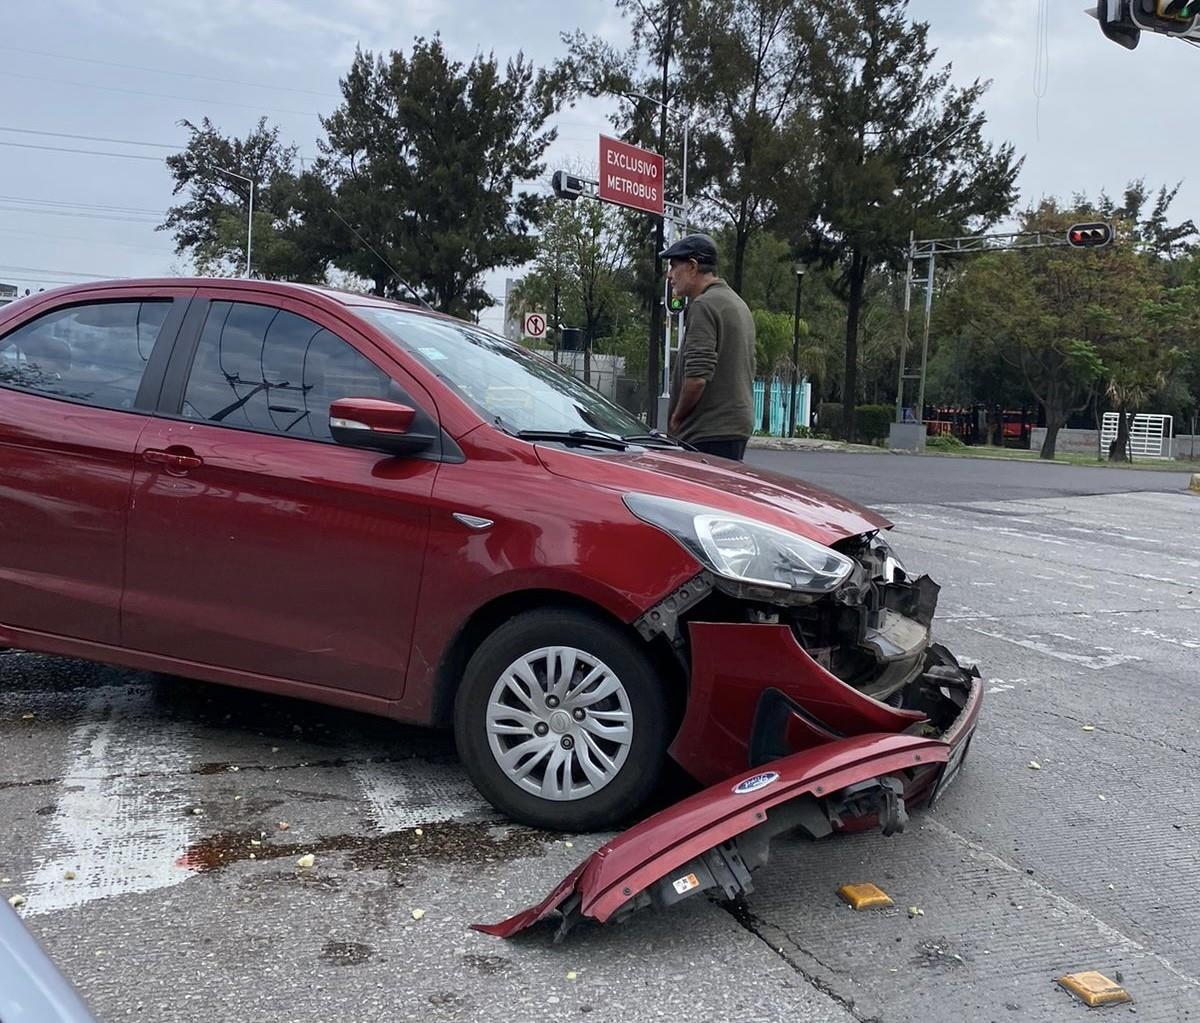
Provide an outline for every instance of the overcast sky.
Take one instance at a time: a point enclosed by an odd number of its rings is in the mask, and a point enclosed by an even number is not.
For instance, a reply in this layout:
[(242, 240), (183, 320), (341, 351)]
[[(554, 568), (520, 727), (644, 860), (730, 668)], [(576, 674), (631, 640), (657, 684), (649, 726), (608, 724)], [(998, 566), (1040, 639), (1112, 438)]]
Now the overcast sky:
[[(415, 35), (440, 32), (452, 55), (466, 60), (482, 47), (505, 59), (521, 49), (538, 63), (549, 63), (563, 51), (559, 33), (579, 27), (621, 42), (625, 30), (610, 1), (508, 0), (157, 0), (45, 0), (7, 6), (0, 27), (0, 281), (33, 288), (106, 276), (167, 275), (186, 271), (167, 234), (153, 229), (172, 200), (170, 177), (161, 159), (185, 139), (177, 121), (210, 116), (224, 132), (245, 134), (264, 113), (306, 154), (314, 154), (320, 114), (337, 105), (338, 83), (358, 44), (369, 49), (407, 48)], [(1152, 186), (1184, 180), (1175, 212), (1200, 220), (1200, 184), (1186, 176), (1200, 154), (1200, 141), (1191, 129), (1190, 87), (1200, 73), (1200, 55), (1183, 42), (1147, 35), (1133, 53), (1104, 40), (1095, 21), (1083, 13), (1084, 0), (1051, 0), (1042, 97), (1038, 100), (1038, 3), (1033, 0), (964, 3), (960, 0), (911, 0), (911, 14), (930, 23), (934, 43), (959, 80), (993, 79), (985, 104), (992, 138), (1013, 141), (1026, 160), (1020, 183), (1023, 200), (1105, 189), (1116, 195), (1130, 178), (1145, 177)], [(597, 133), (605, 128), (603, 103), (562, 112), (549, 170), (564, 162), (595, 159)], [(505, 272), (489, 276), (488, 289), (501, 300)], [(486, 325), (500, 327), (500, 307), (482, 317)]]

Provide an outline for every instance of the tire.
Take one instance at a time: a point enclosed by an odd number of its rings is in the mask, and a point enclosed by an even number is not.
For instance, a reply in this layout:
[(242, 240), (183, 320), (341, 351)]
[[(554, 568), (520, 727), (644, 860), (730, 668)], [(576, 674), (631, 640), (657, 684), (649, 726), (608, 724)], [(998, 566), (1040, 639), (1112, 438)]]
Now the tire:
[(470, 659), (456, 697), (454, 719), (457, 748), (468, 775), (490, 804), (518, 822), (545, 829), (580, 832), (608, 829), (640, 807), (654, 790), (664, 766), (669, 738), (664, 686), (644, 652), (620, 629), (595, 617), (574, 610), (539, 610), (516, 617), (493, 632)]

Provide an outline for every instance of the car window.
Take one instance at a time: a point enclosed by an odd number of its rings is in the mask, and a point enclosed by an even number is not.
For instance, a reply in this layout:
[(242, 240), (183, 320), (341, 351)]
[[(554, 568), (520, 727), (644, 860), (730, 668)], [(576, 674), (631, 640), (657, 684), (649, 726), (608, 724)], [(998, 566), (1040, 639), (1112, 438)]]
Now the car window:
[(116, 409), (132, 409), (145, 368), (172, 303), (170, 299), (107, 302), (61, 308), (40, 316), (0, 339), (0, 384)]
[(549, 361), (504, 338), (468, 324), (385, 307), (359, 307), (356, 312), (382, 329), (389, 339), (420, 362), (479, 411), (486, 418), (519, 430), (551, 430), (594, 429), (625, 436), (646, 433), (647, 427), (597, 391)]
[(185, 390), (182, 416), (224, 425), (323, 440), (331, 439), (328, 422), (330, 402), (345, 397), (378, 398), (412, 404), (403, 389), (373, 363), (339, 337), (305, 317), (281, 309), (248, 303), (216, 301), (211, 302)]

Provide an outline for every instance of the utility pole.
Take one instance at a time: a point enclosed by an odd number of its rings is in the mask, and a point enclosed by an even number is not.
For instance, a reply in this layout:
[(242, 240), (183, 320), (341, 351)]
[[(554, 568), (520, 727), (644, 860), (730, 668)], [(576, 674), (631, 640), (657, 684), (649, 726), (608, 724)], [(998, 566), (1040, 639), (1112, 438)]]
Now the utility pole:
[(796, 431), (799, 345), (800, 329), (800, 305), (803, 279), (805, 272), (804, 264), (796, 264), (796, 288), (794, 312), (794, 321), (792, 355), (792, 372), (790, 402), (790, 410), (788, 422), (788, 436), (793, 437)]
[[(663, 385), (659, 347), (663, 340), (666, 310), (659, 297), (664, 283), (661, 272), (661, 261), (657, 254), (664, 250), (664, 218), (656, 217), (653, 263), (653, 290), (654, 299), (651, 309), (647, 379), (648, 425), (658, 427), (658, 406), (660, 391)], [(662, 52), (659, 133), (659, 152), (666, 152), (668, 123), (669, 73), (678, 0), (668, 0)]]

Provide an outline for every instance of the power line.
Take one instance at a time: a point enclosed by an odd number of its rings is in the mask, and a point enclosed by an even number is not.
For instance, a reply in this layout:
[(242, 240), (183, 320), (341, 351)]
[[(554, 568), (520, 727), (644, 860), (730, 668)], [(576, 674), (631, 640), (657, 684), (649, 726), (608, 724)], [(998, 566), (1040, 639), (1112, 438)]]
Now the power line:
[(277, 108), (242, 103), (135, 90), (118, 87), (71, 81), (54, 77), (33, 75), (3, 70), (0, 75), (33, 81), (72, 86), (89, 90), (99, 90), (187, 102), (223, 106), (237, 107), (265, 112), (284, 113), (315, 117), (319, 116), (316, 112)]
[(192, 78), (221, 83), (290, 92), (339, 99), (331, 94), (293, 87), (237, 80), (199, 74), (155, 68), (36, 50), (0, 45), (0, 50), (117, 68), (180, 77)]
[(24, 203), (60, 207), (74, 207), (82, 209), (124, 213), (137, 213), (155, 216), (164, 216), (167, 211), (150, 209), (100, 204), (74, 202), (58, 200), (0, 195), (0, 202), (17, 203)]
[(120, 214), (76, 212), (70, 210), (44, 209), (7, 205), (0, 205), (0, 211), (11, 213), (20, 213), (38, 216), (55, 216), (76, 219), (112, 221), (157, 226), (159, 218), (129, 216)]
[(185, 145), (171, 145), (114, 138), (56, 132), (0, 126), (0, 132), (6, 132), (39, 136), (49, 136), (59, 138), (130, 145), (177, 150), (185, 149)]
[(0, 146), (37, 150), (89, 155), (95, 155), (163, 163), (163, 158), (136, 154), (57, 147), (33, 144), (0, 141)]
[(112, 278), (114, 275), (76, 272), (18, 266), (0, 265), (0, 271), (11, 273), (27, 272), (34, 274), (45, 274), (59, 277), (86, 278), (102, 280)]
[(118, 241), (108, 238), (77, 236), (68, 236), (38, 231), (23, 231), (0, 228), (0, 236), (35, 239), (39, 240), (44, 239), (55, 241), (66, 241), (79, 242), (93, 245), (117, 247), (165, 255), (173, 254), (174, 250), (170, 246), (160, 247)]

